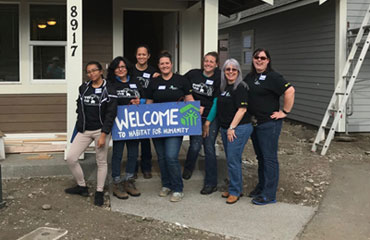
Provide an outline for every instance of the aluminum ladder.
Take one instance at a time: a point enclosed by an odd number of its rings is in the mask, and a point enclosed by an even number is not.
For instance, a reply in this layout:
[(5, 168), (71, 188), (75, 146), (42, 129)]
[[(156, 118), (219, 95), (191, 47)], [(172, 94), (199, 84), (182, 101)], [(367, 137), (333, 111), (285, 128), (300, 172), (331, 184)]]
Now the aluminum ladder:
[[(319, 128), (312, 147), (311, 151), (316, 152), (318, 146), (322, 146), (321, 155), (325, 155), (333, 138), (334, 138), (335, 131), (339, 122), (346, 110), (346, 104), (350, 95), (368, 50), (370, 43), (370, 27), (369, 23), (370, 15), (370, 4), (360, 28), (359, 27), (358, 32), (350, 52), (348, 56), (342, 73), (343, 81), (338, 82), (322, 121)], [(337, 109), (336, 104), (339, 95), (343, 97), (340, 100)], [(330, 118), (334, 118), (330, 127), (327, 126)], [(329, 131), (325, 139), (325, 130), (328, 129)], [(342, 85), (347, 85), (344, 90)], [(325, 140), (324, 144), (320, 143)]]

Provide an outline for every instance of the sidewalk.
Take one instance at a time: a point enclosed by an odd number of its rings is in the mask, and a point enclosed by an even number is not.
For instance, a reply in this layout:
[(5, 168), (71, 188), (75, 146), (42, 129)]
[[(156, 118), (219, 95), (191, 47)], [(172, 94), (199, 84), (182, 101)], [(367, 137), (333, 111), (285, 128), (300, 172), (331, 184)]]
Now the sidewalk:
[(344, 159), (339, 162), (335, 162), (332, 171), (332, 180), (328, 190), (315, 216), (306, 227), (299, 239), (306, 240), (348, 240), (346, 239), (366, 240), (370, 240), (370, 188), (369, 184), (370, 180), (370, 162), (357, 163), (347, 161)]

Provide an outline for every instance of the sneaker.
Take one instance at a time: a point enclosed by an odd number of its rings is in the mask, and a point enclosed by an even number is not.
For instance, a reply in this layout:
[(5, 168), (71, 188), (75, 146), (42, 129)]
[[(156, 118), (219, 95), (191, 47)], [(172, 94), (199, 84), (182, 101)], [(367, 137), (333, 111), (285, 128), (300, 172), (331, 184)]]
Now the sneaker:
[(207, 185), (205, 186), (204, 186), (202, 190), (200, 192), (201, 194), (206, 195), (210, 194), (216, 191), (217, 191), (217, 186), (211, 186)]
[(143, 175), (144, 179), (151, 179), (152, 177), (152, 173), (150, 172), (143, 172)]
[(182, 176), (183, 179), (188, 180), (190, 179), (192, 175), (192, 171), (188, 170), (189, 169), (184, 168)]
[(113, 193), (113, 195), (120, 199), (128, 199), (128, 194), (124, 189), (123, 185), (120, 183), (113, 183), (112, 189)]
[(84, 186), (75, 185), (77, 186), (65, 189), (65, 193), (69, 194), (73, 194), (80, 195), (85, 197), (89, 196), (88, 189), (88, 187), (87, 186), (83, 187)]
[(257, 189), (255, 189), (249, 193), (248, 197), (253, 198), (255, 198), (261, 194), (263, 192), (261, 190), (256, 188)]
[(124, 190), (130, 195), (134, 197), (137, 197), (141, 195), (141, 194), (136, 188), (134, 183), (135, 181), (134, 179), (130, 179), (123, 182), (123, 184)]
[(104, 192), (102, 192), (96, 191), (95, 194), (94, 204), (97, 206), (102, 206), (104, 203)]
[(172, 202), (177, 202), (181, 201), (184, 196), (184, 193), (182, 192), (174, 192), (171, 197), (170, 200)]
[(264, 205), (269, 204), (276, 203), (276, 199), (269, 199), (265, 197), (261, 196), (256, 196), (258, 197), (255, 197), (252, 201), (253, 204), (258, 205)]
[(160, 197), (164, 197), (168, 196), (171, 191), (172, 190), (166, 187), (162, 187), (161, 192), (160, 190), (159, 194)]

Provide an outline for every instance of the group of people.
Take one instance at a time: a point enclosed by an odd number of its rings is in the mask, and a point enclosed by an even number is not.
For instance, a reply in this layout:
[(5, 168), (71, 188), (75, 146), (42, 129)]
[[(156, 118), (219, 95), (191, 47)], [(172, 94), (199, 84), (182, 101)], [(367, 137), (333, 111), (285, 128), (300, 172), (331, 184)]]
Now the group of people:
[[(217, 190), (217, 163), (215, 151), (216, 137), (220, 131), (227, 162), (229, 182), (228, 190), (222, 194), (228, 204), (236, 203), (243, 194), (242, 167), (242, 155), (245, 145), (250, 137), (258, 160), (258, 184), (250, 194), (253, 204), (262, 205), (276, 202), (276, 194), (279, 176), (279, 167), (277, 155), (279, 137), (282, 126), (282, 119), (286, 117), (292, 109), (294, 101), (294, 88), (279, 74), (271, 68), (271, 57), (267, 49), (258, 48), (253, 54), (252, 67), (250, 72), (243, 80), (241, 68), (237, 60), (227, 59), (220, 70), (218, 66), (218, 53), (210, 52), (203, 57), (202, 68), (190, 70), (184, 76), (174, 73), (171, 55), (167, 52), (162, 52), (158, 59), (158, 70), (148, 65), (150, 51), (148, 46), (140, 45), (136, 51), (137, 62), (133, 67), (125, 57), (116, 57), (109, 65), (106, 79), (103, 78), (102, 66), (97, 62), (89, 62), (85, 69), (89, 81), (80, 85), (77, 106), (78, 117), (76, 124), (77, 134), (74, 138), (67, 156), (67, 163), (77, 182), (76, 186), (66, 189), (66, 193), (88, 196), (88, 190), (78, 158), (93, 140), (95, 143), (97, 170), (97, 184), (94, 201), (95, 205), (101, 206), (104, 202), (103, 190), (107, 174), (107, 154), (113, 123), (117, 113), (117, 105), (144, 104), (185, 101), (200, 101), (200, 113), (202, 121), (202, 134), (191, 136), (183, 171), (178, 158), (183, 136), (152, 138), (157, 156), (162, 186), (159, 192), (159, 197), (165, 197), (171, 194), (170, 202), (180, 202), (184, 196), (183, 189), (183, 180), (191, 178), (201, 147), (204, 146), (205, 158), (205, 179), (200, 194), (211, 194)], [(135, 178), (140, 164), (144, 178), (151, 178), (152, 157), (150, 139), (113, 141), (112, 166), (112, 183), (113, 195), (120, 199), (140, 196), (140, 192), (135, 185)], [(121, 161), (125, 144), (127, 149), (127, 159), (125, 173), (121, 177)], [(139, 143), (141, 143), (141, 163), (138, 162)], [(279, 98), (284, 95), (284, 105), (280, 107)]]

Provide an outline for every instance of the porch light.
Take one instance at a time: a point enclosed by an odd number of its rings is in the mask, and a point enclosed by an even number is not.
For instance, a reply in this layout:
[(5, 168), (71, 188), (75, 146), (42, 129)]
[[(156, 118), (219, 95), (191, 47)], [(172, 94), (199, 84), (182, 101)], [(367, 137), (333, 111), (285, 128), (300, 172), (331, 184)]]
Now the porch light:
[(47, 27), (47, 24), (44, 23), (39, 23), (37, 26), (39, 27), (37, 28), (44, 29)]
[(52, 26), (56, 25), (57, 22), (55, 21), (57, 20), (51, 19), (47, 21), (47, 25)]

